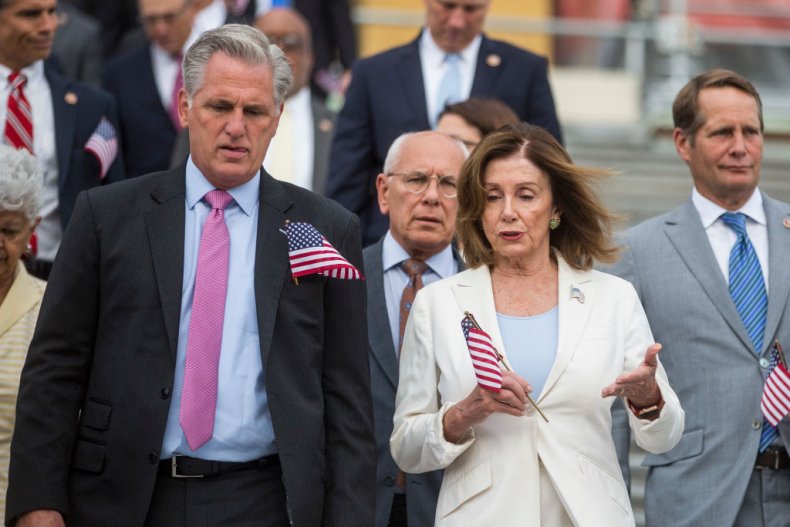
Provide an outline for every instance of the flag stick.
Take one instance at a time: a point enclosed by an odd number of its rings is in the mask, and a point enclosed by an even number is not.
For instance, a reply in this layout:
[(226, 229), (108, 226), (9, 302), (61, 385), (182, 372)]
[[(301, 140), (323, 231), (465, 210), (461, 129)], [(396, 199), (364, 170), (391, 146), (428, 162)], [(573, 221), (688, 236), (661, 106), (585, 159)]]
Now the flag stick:
[(775, 343), (775, 348), (779, 356), (779, 358), (783, 366), (787, 369), (787, 363), (783, 352), (782, 347), (778, 340), (776, 340)]
[[(544, 420), (545, 422), (549, 422), (545, 415), (538, 406), (528, 393), (526, 395), (528, 400)], [(497, 349), (497, 356), (499, 361), (505, 369), (507, 371), (512, 372), (513, 370), (505, 363), (504, 358), (501, 353)], [(474, 325), (478, 330), (483, 331), (479, 324), (477, 322), (473, 314), (465, 310), (465, 315), (468, 316)]]

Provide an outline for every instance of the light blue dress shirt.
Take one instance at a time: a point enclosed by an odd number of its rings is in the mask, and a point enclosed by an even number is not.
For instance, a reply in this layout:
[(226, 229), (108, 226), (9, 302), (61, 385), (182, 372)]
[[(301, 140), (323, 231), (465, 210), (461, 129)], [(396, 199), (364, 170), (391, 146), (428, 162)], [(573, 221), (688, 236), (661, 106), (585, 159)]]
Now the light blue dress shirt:
[(515, 317), (497, 313), (498, 323), (509, 362), (515, 372), (529, 382), (533, 389), (532, 396), (535, 401), (540, 396), (556, 357), (558, 340), (558, 306), (540, 315), (528, 317)]
[(224, 317), (222, 343), (218, 374), (218, 396), (213, 437), (196, 451), (190, 450), (179, 421), (187, 342), (193, 299), (199, 246), (204, 223), (211, 208), (202, 199), (205, 194), (214, 189), (189, 158), (186, 169), (184, 264), (182, 296), (175, 373), (171, 404), (160, 457), (165, 459), (177, 454), (212, 460), (237, 462), (254, 460), (276, 452), (273, 431), (264, 382), (264, 373), (259, 342), (254, 282), (254, 271), (259, 205), (260, 174), (256, 175), (252, 180), (228, 191), (235, 200), (225, 209), (224, 216), (230, 235), (228, 290)]
[[(394, 349), (398, 355), (400, 347), (399, 337), (400, 319), (400, 303), (403, 290), (409, 282), (409, 276), (400, 268), (400, 264), (410, 258), (409, 254), (402, 248), (389, 231), (385, 235), (382, 247), (382, 257), (385, 297)], [(458, 266), (453, 254), (452, 248), (449, 244), (445, 249), (425, 261), (429, 268), (423, 274), (423, 286), (427, 285), (440, 279), (457, 274)]]

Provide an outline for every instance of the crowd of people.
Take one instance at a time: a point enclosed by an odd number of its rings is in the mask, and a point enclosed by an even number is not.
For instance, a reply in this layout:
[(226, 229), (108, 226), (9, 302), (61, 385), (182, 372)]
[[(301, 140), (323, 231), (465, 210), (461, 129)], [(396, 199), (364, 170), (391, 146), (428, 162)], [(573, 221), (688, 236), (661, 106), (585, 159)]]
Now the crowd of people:
[(576, 165), (564, 147), (544, 57), (484, 35), (490, 0), (424, 0), (424, 25), (411, 43), (357, 61), (348, 2), (253, 0), (0, 0), (0, 488), (6, 525), (233, 526), (633, 525), (628, 457), (632, 438), (648, 452), (645, 512), (648, 526), (784, 526), (790, 521), (790, 375), (781, 345), (790, 339), (790, 278), (783, 275), (790, 248), (790, 207), (759, 190), (764, 128), (761, 97), (749, 80), (724, 68), (700, 72), (679, 91), (673, 106), (675, 148), (690, 171), (693, 191), (686, 205), (620, 233), (597, 189), (606, 169)]

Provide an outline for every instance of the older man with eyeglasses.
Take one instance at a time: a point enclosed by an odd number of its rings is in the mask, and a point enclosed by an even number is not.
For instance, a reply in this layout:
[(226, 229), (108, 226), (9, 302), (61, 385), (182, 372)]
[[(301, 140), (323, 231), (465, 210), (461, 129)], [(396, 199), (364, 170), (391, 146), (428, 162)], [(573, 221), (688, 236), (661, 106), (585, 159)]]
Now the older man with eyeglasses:
[(138, 0), (139, 19), (145, 31), (147, 42), (127, 52), (108, 64), (103, 79), (103, 86), (114, 95), (118, 103), (121, 128), (124, 145), (125, 170), (128, 178), (169, 168), (172, 152), (182, 128), (178, 120), (177, 97), (183, 83), (181, 68), (183, 54), (198, 35), (193, 29), (195, 10), (192, 0)]
[(389, 439), (392, 432), (395, 398), (398, 382), (398, 368), (400, 341), (414, 295), (422, 286), (452, 275), (463, 269), (463, 259), (452, 246), (457, 208), (456, 183), (462, 165), (468, 154), (463, 144), (441, 133), (427, 131), (403, 134), (394, 141), (386, 156), (383, 173), (379, 174), (376, 181), (379, 209), (389, 220), (389, 229), (382, 239), (364, 250), (364, 257), (367, 287), (367, 313), (375, 432), (377, 448), (376, 527), (433, 525), (442, 471), (406, 475), (398, 469), (390, 454)]

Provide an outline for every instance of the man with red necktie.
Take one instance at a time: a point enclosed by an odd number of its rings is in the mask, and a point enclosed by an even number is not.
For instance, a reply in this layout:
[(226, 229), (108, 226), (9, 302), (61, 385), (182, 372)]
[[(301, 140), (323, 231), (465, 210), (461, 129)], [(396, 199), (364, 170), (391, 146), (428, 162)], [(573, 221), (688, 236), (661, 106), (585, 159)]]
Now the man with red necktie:
[(123, 168), (117, 156), (100, 160), (88, 144), (105, 120), (117, 129), (115, 104), (110, 96), (91, 87), (66, 79), (47, 65), (45, 59), (49, 56), (57, 24), (56, 0), (0, 0), (0, 120), (3, 132), (3, 142), (31, 151), (37, 159), (44, 175), (45, 194), (41, 212), (42, 220), (37, 229), (37, 258), (27, 261), (30, 272), (42, 278), (47, 277), (78, 194), (85, 189), (123, 179)]

